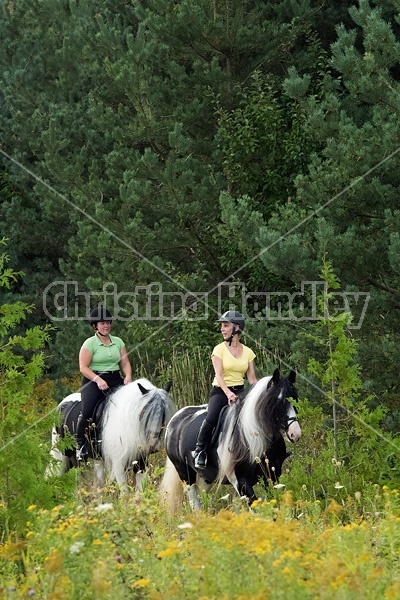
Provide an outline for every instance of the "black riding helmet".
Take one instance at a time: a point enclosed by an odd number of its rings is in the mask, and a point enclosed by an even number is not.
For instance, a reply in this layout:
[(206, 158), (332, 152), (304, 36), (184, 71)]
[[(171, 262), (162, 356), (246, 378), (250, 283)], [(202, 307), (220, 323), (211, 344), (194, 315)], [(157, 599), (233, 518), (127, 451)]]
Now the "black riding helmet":
[(106, 321), (112, 321), (112, 316), (110, 312), (104, 307), (103, 306), (99, 306), (90, 312), (89, 321), (91, 325), (96, 327), (99, 322)]
[(242, 314), (239, 312), (232, 310), (228, 310), (230, 311), (227, 311), (219, 318), (217, 322), (226, 322), (238, 325), (239, 329), (236, 333), (240, 333), (244, 330), (245, 324), (245, 320)]

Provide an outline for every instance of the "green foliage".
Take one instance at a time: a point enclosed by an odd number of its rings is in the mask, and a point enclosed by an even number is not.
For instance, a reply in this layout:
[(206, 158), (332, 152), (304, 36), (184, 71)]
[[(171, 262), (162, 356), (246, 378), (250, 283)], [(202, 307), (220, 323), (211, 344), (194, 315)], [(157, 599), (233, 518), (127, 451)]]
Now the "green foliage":
[(325, 284), (325, 288), (318, 298), (319, 314), (323, 316), (315, 326), (316, 335), (312, 336), (313, 343), (324, 348), (323, 352), (327, 359), (317, 359), (311, 358), (308, 364), (309, 371), (318, 377), (322, 385), (322, 389), (327, 396), (330, 403), (341, 405), (346, 408), (352, 406), (362, 386), (359, 365), (353, 363), (357, 349), (357, 342), (348, 335), (347, 327), (351, 321), (351, 314), (344, 312), (335, 314), (331, 308), (334, 303), (332, 291), (340, 289), (340, 281), (333, 271), (332, 264), (324, 257), (321, 272), (321, 279)]
[[(0, 487), (0, 527), (5, 535), (15, 532), (20, 534), (24, 531), (28, 508), (30, 504), (40, 501), (43, 506), (52, 505), (55, 495), (51, 481), (44, 481), (44, 473), (48, 461), (49, 444), (45, 442), (54, 421), (53, 407), (49, 410), (49, 405), (41, 405), (35, 401), (34, 386), (43, 373), (45, 363), (44, 348), (49, 338), (50, 327), (27, 329), (24, 334), (12, 334), (12, 330), (23, 322), (32, 307), (22, 302), (12, 304), (1, 304), (0, 309)], [(3, 253), (0, 260), (0, 287), (9, 287), (18, 274), (5, 266), (9, 258)]]
[[(18, 268), (29, 264), (18, 299), (37, 305), (29, 320), (42, 325), (50, 317), (41, 310), (48, 283), (63, 280), (75, 282), (80, 293), (99, 292), (106, 282), (114, 282), (119, 293), (131, 293), (135, 287), (160, 282), (165, 290), (181, 290), (180, 283), (190, 281), (186, 288), (193, 291), (213, 289), (235, 269), (243, 265), (243, 251), (231, 239), (240, 240), (230, 223), (221, 218), (220, 193), (230, 187), (226, 177), (235, 174), (235, 195), (249, 193), (263, 215), (273, 204), (286, 201), (298, 169), (303, 171), (307, 152), (299, 105), (280, 93), (280, 83), (292, 63), (301, 71), (321, 60), (321, 50), (313, 20), (324, 20), (325, 9), (308, 2), (263, 3), (235, 0), (225, 5), (201, 0), (104, 3), (96, 7), (83, 3), (54, 6), (51, 2), (23, 0), (1, 6), (0, 37), (8, 41), (0, 50), (0, 128), (6, 169), (0, 175), (0, 218), (11, 241), (10, 252)], [(84, 337), (84, 324), (69, 320), (58, 322), (52, 341), (52, 370), (61, 376), (75, 368), (79, 343)], [(243, 274), (253, 287), (274, 280), (262, 264), (259, 269), (249, 269)], [(143, 325), (134, 323), (121, 334), (129, 348), (142, 343)], [(153, 342), (161, 325), (160, 346), (177, 331), (164, 322), (146, 323)], [(81, 296), (67, 297), (67, 310), (84, 309)], [(333, 16), (324, 25), (324, 39), (335, 30)], [(215, 108), (216, 100), (228, 127), (220, 127)], [(237, 153), (230, 166), (227, 156), (230, 147)], [(159, 349), (148, 349), (155, 366)], [(219, 127), (223, 130), (224, 145), (218, 142)], [(247, 168), (238, 168), (243, 157)], [(236, 134), (243, 139), (235, 145)], [(48, 293), (50, 305), (56, 300)], [(57, 318), (65, 308), (58, 307)]]
[(219, 108), (218, 113), (219, 118), (217, 140), (220, 145), (223, 156), (223, 166), (229, 185), (229, 191), (237, 197), (247, 193), (253, 200), (253, 209), (261, 210), (265, 216), (278, 204), (286, 201), (294, 192), (294, 176), (304, 171), (312, 143), (311, 138), (307, 139), (302, 122), (302, 115), (295, 103), (279, 95), (276, 84), (272, 78), (262, 76), (260, 72), (255, 72), (250, 79), (249, 86), (242, 91), (239, 106), (234, 110)]
[(368, 407), (368, 398), (360, 398), (362, 388), (361, 369), (355, 361), (358, 342), (349, 336), (348, 327), (351, 316), (347, 313), (334, 314), (332, 310), (333, 303), (332, 291), (340, 289), (340, 282), (333, 270), (331, 263), (324, 257), (321, 275), (326, 287), (318, 299), (321, 318), (312, 328), (312, 333), (308, 334), (314, 347), (314, 356), (309, 357), (308, 371), (316, 377), (316, 386), (321, 395), (318, 407), (312, 408), (307, 402), (300, 407), (301, 422), (304, 426), (303, 439), (299, 445), (299, 462), (293, 461), (296, 481), (321, 498), (327, 493), (331, 494), (336, 489), (345, 489), (347, 493), (354, 493), (364, 487), (367, 482), (383, 483), (399, 481), (399, 471), (393, 463), (392, 456), (399, 448), (397, 439), (383, 429), (382, 423), (386, 410), (381, 404), (373, 409)]
[[(399, 286), (397, 232), (400, 218), (396, 202), (398, 186), (398, 141), (395, 134), (399, 126), (399, 43), (396, 11), (391, 3), (380, 3), (376, 8), (364, 1), (349, 10), (353, 21), (338, 26), (336, 40), (327, 56), (325, 74), (317, 76), (314, 70), (290, 70), (284, 86), (287, 93), (299, 103), (304, 119), (305, 132), (313, 135), (318, 151), (310, 157), (307, 174), (299, 174), (295, 180), (296, 192), (292, 204), (280, 206), (258, 231), (257, 242), (260, 249), (269, 249), (260, 256), (266, 268), (275, 274), (285, 272), (294, 289), (305, 281), (315, 281), (319, 274), (318, 257), (327, 252), (335, 267), (345, 292), (350, 294), (367, 293), (369, 298), (367, 310), (363, 313), (363, 303), (356, 300), (351, 308), (353, 320), (349, 327), (358, 347), (357, 359), (365, 375), (364, 390), (372, 405), (385, 404), (390, 408), (390, 417), (385, 418), (395, 432), (398, 428), (399, 414), (395, 398), (399, 398), (397, 305)], [(290, 348), (303, 368), (304, 347), (299, 351), (301, 343), (295, 338)]]

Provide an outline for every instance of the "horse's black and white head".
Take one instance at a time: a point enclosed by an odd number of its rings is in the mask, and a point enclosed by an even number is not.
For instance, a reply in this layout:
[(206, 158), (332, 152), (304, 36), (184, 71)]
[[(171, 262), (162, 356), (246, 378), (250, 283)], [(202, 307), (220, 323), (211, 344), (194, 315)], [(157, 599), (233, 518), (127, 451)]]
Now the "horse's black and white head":
[(275, 369), (274, 373), (270, 379), (258, 405), (259, 419), (265, 422), (272, 428), (272, 434), (274, 439), (284, 430), (289, 440), (295, 442), (299, 440), (301, 436), (301, 430), (296, 415), (296, 411), (291, 401), (298, 401), (298, 393), (295, 386), (296, 377), (296, 373), (292, 370), (287, 377), (281, 377), (279, 369)]

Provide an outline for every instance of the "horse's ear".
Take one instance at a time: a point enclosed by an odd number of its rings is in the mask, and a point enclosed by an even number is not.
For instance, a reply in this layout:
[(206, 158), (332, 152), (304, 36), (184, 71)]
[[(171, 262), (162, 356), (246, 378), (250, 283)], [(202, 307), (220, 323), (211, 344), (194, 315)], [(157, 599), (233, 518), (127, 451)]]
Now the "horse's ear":
[(167, 393), (171, 390), (172, 386), (172, 382), (170, 381), (165, 384), (164, 389)]
[(293, 370), (291, 370), (289, 374), (289, 381), (293, 384), (295, 383), (296, 379), (296, 372)]
[(280, 377), (280, 372), (279, 368), (276, 368), (273, 373), (272, 377), (272, 381), (273, 383), (277, 383), (279, 381)]
[(148, 390), (142, 385), (141, 384), (139, 381), (137, 384), (140, 390), (143, 395), (147, 394), (150, 391)]

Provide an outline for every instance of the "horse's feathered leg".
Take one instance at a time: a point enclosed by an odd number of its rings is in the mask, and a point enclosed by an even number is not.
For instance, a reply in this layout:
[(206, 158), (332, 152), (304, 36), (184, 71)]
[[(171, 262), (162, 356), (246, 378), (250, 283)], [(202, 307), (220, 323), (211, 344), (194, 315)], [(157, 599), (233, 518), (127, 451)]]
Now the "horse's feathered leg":
[(167, 458), (165, 470), (160, 486), (160, 492), (162, 501), (167, 507), (171, 513), (177, 512), (181, 507), (183, 500), (183, 483), (171, 460)]
[(58, 449), (58, 445), (60, 437), (57, 431), (56, 427), (53, 427), (52, 434), (52, 446), (50, 452), (51, 457), (58, 462), (50, 464), (46, 471), (46, 476), (62, 476), (71, 469), (73, 465), (68, 457), (62, 454), (62, 452)]
[(190, 486), (188, 484), (185, 488), (185, 490), (188, 496), (190, 506), (193, 510), (197, 510), (201, 509), (201, 503), (198, 484), (196, 483)]
[(258, 463), (252, 465), (247, 463), (235, 465), (236, 466), (233, 472), (228, 478), (231, 483), (240, 497), (246, 497), (248, 500), (249, 505), (257, 498), (253, 487), (259, 478), (259, 473)]
[(126, 471), (124, 463), (116, 463), (114, 462), (112, 466), (112, 473), (121, 491), (127, 491), (128, 487), (126, 477)]
[(135, 486), (137, 491), (143, 492), (145, 487), (145, 483), (147, 476), (147, 474), (142, 470), (138, 470), (140, 471), (136, 472), (135, 479)]
[(240, 477), (236, 480), (236, 484), (234, 486), (240, 497), (247, 497), (249, 505), (256, 500), (256, 496), (253, 488), (245, 477)]
[(97, 487), (103, 487), (105, 484), (105, 475), (104, 462), (101, 460), (96, 460), (98, 459), (94, 460), (94, 485)]

